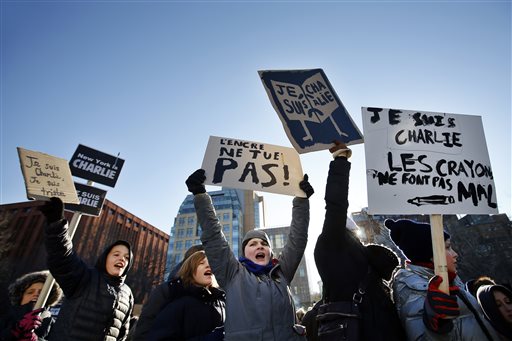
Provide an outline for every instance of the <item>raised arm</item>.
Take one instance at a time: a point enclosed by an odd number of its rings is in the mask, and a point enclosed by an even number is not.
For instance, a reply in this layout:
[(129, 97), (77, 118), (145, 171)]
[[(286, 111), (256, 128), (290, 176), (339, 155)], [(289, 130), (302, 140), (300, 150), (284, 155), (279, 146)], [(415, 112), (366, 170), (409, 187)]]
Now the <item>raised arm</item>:
[(309, 198), (314, 192), (314, 191), (308, 180), (308, 176), (306, 174), (303, 181), (299, 185), (301, 189), (305, 192), (306, 198), (297, 197), (293, 199), (292, 218), (290, 227), (290, 231), (287, 242), (279, 259), (279, 262), (284, 275), (289, 284), (291, 282), (303, 256), (307, 244), (310, 215)]
[(68, 234), (68, 226), (67, 222), (64, 218), (64, 203), (58, 198), (51, 198), (51, 200), (41, 207), (40, 211), (45, 215), (47, 222), (45, 226), (44, 235), (47, 253), (47, 260), (49, 269), (52, 275), (53, 275), (67, 297), (72, 297), (76, 294), (76, 289), (80, 286), (81, 282), (88, 280), (90, 276), (87, 265), (77, 256), (73, 249), (72, 241)]
[(235, 257), (222, 231), (222, 227), (218, 220), (211, 198), (206, 192), (204, 185), (205, 177), (204, 170), (199, 169), (189, 176), (186, 182), (188, 189), (194, 196), (194, 203), (198, 221), (202, 229), (201, 240), (210, 265), (217, 280), (222, 287), (226, 287), (230, 280), (242, 266)]

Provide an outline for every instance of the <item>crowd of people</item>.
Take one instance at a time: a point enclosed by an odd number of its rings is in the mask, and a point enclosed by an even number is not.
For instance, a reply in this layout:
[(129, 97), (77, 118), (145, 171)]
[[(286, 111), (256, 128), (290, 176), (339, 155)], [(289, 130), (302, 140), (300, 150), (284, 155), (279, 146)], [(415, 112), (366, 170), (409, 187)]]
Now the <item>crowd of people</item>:
[[(449, 292), (439, 289), (443, 279), (434, 273), (433, 255), (430, 225), (409, 220), (386, 220), (384, 224), (389, 231), (391, 239), (409, 260), (401, 266), (396, 254), (389, 248), (383, 245), (361, 243), (347, 219), (351, 151), (345, 144), (335, 141), (326, 182), (324, 223), (314, 249), (315, 262), (323, 284), (322, 299), (307, 310), (296, 309), (289, 287), (307, 245), (309, 221), (309, 197), (315, 193), (306, 174), (299, 184), (304, 196), (294, 198), (288, 240), (280, 255), (274, 254), (269, 236), (261, 230), (251, 230), (242, 238), (242, 257), (235, 257), (223, 233), (211, 199), (204, 186), (205, 172), (201, 169), (192, 173), (184, 183), (193, 195), (198, 222), (202, 228), (201, 244), (190, 248), (166, 281), (152, 291), (139, 316), (133, 316), (134, 298), (125, 280), (134, 259), (131, 243), (121, 240), (114, 242), (102, 252), (93, 268), (86, 265), (75, 252), (69, 234), (62, 201), (53, 197), (39, 209), (46, 218), (44, 237), (48, 259), (48, 269), (56, 281), (44, 308), (33, 309), (49, 271), (29, 273), (16, 280), (9, 288), (11, 306), (1, 317), (0, 340), (201, 340), (253, 341), (264, 340), (512, 340), (512, 291), (485, 276), (465, 283), (457, 276), (458, 255), (452, 248), (449, 234), (444, 231)], [(47, 309), (61, 300), (62, 304), (58, 316), (52, 316)]]

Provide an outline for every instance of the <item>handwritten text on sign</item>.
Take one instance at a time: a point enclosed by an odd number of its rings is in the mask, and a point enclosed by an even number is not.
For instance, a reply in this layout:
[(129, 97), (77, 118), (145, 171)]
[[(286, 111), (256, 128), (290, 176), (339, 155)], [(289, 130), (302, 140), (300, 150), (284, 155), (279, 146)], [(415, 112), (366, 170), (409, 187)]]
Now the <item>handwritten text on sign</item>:
[(349, 145), (363, 142), (363, 137), (330, 83), (322, 69), (310, 69), (306, 70), (274, 70), (258, 71), (268, 96), (282, 123), (289, 140), (299, 153), (304, 153), (327, 149), (331, 147), (334, 140), (342, 141)]
[(210, 136), (202, 167), (206, 172), (206, 184), (232, 188), (245, 189), (299, 196), (305, 196), (298, 184), (303, 178), (302, 170), (298, 154), (294, 149), (280, 146), (221, 137)]
[(18, 147), (18, 153), (20, 160), (20, 164), (24, 178), (28, 198), (43, 199), (53, 197), (59, 197), (66, 203), (80, 203), (78, 199), (67, 160), (59, 158), (42, 153), (28, 150)]
[(482, 125), (481, 117), (476, 116), (377, 108), (362, 108), (365, 142), (369, 211), (373, 214), (407, 214), (412, 213), (435, 214), (490, 214), (497, 213), (496, 192)]

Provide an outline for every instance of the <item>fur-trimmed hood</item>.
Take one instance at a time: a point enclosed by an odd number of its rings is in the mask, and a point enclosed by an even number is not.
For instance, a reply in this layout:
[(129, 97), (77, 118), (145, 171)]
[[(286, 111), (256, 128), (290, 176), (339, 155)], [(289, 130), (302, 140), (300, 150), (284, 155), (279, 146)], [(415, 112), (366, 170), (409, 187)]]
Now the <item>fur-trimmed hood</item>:
[[(19, 306), (25, 290), (33, 284), (36, 283), (44, 283), (49, 274), (49, 271), (39, 271), (25, 274), (17, 279), (9, 285), (8, 290), (9, 298), (12, 306)], [(62, 296), (62, 291), (58, 284), (55, 282), (53, 286), (47, 301), (46, 306), (50, 306), (58, 303)]]

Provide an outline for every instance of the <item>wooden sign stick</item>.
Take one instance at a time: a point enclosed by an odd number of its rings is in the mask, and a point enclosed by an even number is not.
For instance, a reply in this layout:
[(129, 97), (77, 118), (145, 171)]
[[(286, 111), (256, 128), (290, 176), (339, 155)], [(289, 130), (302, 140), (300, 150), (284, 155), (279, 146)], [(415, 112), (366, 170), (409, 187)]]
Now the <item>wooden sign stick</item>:
[(431, 232), (433, 253), (433, 257), (435, 274), (441, 276), (443, 280), (439, 288), (443, 293), (449, 294), (449, 281), (446, 258), (445, 241), (444, 242), (443, 222), (442, 215), (438, 214), (431, 214), (430, 217)]

